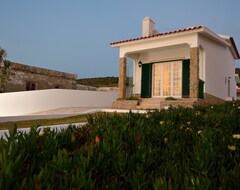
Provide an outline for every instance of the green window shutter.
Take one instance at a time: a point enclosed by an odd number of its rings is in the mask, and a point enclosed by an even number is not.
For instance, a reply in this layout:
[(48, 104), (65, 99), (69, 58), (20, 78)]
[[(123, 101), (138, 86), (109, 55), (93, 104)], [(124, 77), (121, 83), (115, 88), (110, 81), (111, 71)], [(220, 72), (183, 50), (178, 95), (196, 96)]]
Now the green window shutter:
[(151, 96), (152, 80), (152, 64), (142, 64), (142, 73), (141, 90), (141, 98), (150, 98)]
[(182, 63), (182, 97), (185, 98), (189, 98), (190, 90), (190, 61), (189, 59), (187, 60), (183, 60)]
[(199, 97), (200, 99), (204, 99), (204, 81), (200, 79), (199, 80)]

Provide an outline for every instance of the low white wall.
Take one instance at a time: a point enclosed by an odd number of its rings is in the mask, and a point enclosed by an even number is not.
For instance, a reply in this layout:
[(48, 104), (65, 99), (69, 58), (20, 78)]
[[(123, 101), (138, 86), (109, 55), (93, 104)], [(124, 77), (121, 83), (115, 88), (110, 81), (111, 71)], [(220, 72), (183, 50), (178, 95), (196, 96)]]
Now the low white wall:
[(37, 112), (54, 109), (65, 107), (81, 107), (106, 108), (110, 108), (113, 100), (117, 99), (117, 93), (111, 92), (101, 92), (93, 91), (75, 90), (53, 89), (48, 90), (43, 90), (31, 91), (8, 93), (4, 93), (0, 94), (0, 116), (9, 116), (26, 115), (32, 113)]

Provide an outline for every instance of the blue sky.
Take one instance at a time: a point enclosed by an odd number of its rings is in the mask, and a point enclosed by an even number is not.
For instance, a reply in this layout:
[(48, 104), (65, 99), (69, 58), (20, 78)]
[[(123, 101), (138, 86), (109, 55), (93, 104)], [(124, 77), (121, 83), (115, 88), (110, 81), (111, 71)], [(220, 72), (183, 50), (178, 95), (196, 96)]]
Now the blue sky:
[[(166, 32), (192, 26), (204, 25), (219, 34), (223, 34), (233, 36), (240, 51), (240, 13), (239, 9), (240, 5), (240, 0), (170, 0), (166, 1), (160, 0), (60, 0), (0, 0), (0, 47), (7, 50), (9, 60), (24, 64), (67, 72), (78, 74), (78, 78), (109, 76), (117, 76), (119, 63), (118, 50), (110, 46), (110, 42), (132, 38), (141, 36), (141, 24), (142, 20), (145, 16), (149, 16), (154, 20), (156, 28), (161, 32)], [(240, 62), (236, 61), (236, 66), (240, 67)]]

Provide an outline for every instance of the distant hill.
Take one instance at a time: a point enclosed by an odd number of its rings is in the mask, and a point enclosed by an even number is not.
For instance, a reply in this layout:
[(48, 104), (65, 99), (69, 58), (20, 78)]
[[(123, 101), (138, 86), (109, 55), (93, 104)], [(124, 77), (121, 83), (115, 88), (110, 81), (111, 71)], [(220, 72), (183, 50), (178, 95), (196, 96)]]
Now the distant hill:
[[(78, 79), (77, 82), (79, 84), (91, 86), (98, 87), (118, 87), (118, 77), (113, 77), (114, 76), (110, 77), (102, 77), (90, 78), (86, 78)], [(236, 68), (235, 71), (235, 73), (239, 75), (240, 78), (240, 68)], [(240, 87), (240, 84), (239, 85)]]
[(118, 85), (118, 77), (98, 77), (96, 78), (85, 78), (79, 79), (77, 80), (77, 84), (88, 85), (88, 86), (101, 87), (117, 87)]

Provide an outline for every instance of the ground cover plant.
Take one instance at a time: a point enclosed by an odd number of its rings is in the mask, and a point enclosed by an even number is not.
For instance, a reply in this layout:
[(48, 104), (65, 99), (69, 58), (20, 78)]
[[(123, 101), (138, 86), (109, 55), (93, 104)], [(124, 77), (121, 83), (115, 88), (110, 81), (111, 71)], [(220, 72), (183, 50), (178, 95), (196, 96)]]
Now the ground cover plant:
[(10, 135), (7, 140), (0, 140), (0, 189), (119, 189), (226, 189), (240, 189), (240, 106), (240, 102), (231, 102), (223, 105), (189, 108), (173, 108), (141, 114), (130, 113), (126, 114), (111, 114), (101, 113), (89, 116), (87, 125), (79, 128), (73, 126), (64, 131), (57, 133), (51, 130), (39, 131), (34, 126), (29, 134), (25, 134), (16, 131), (16, 127), (10, 130)]

